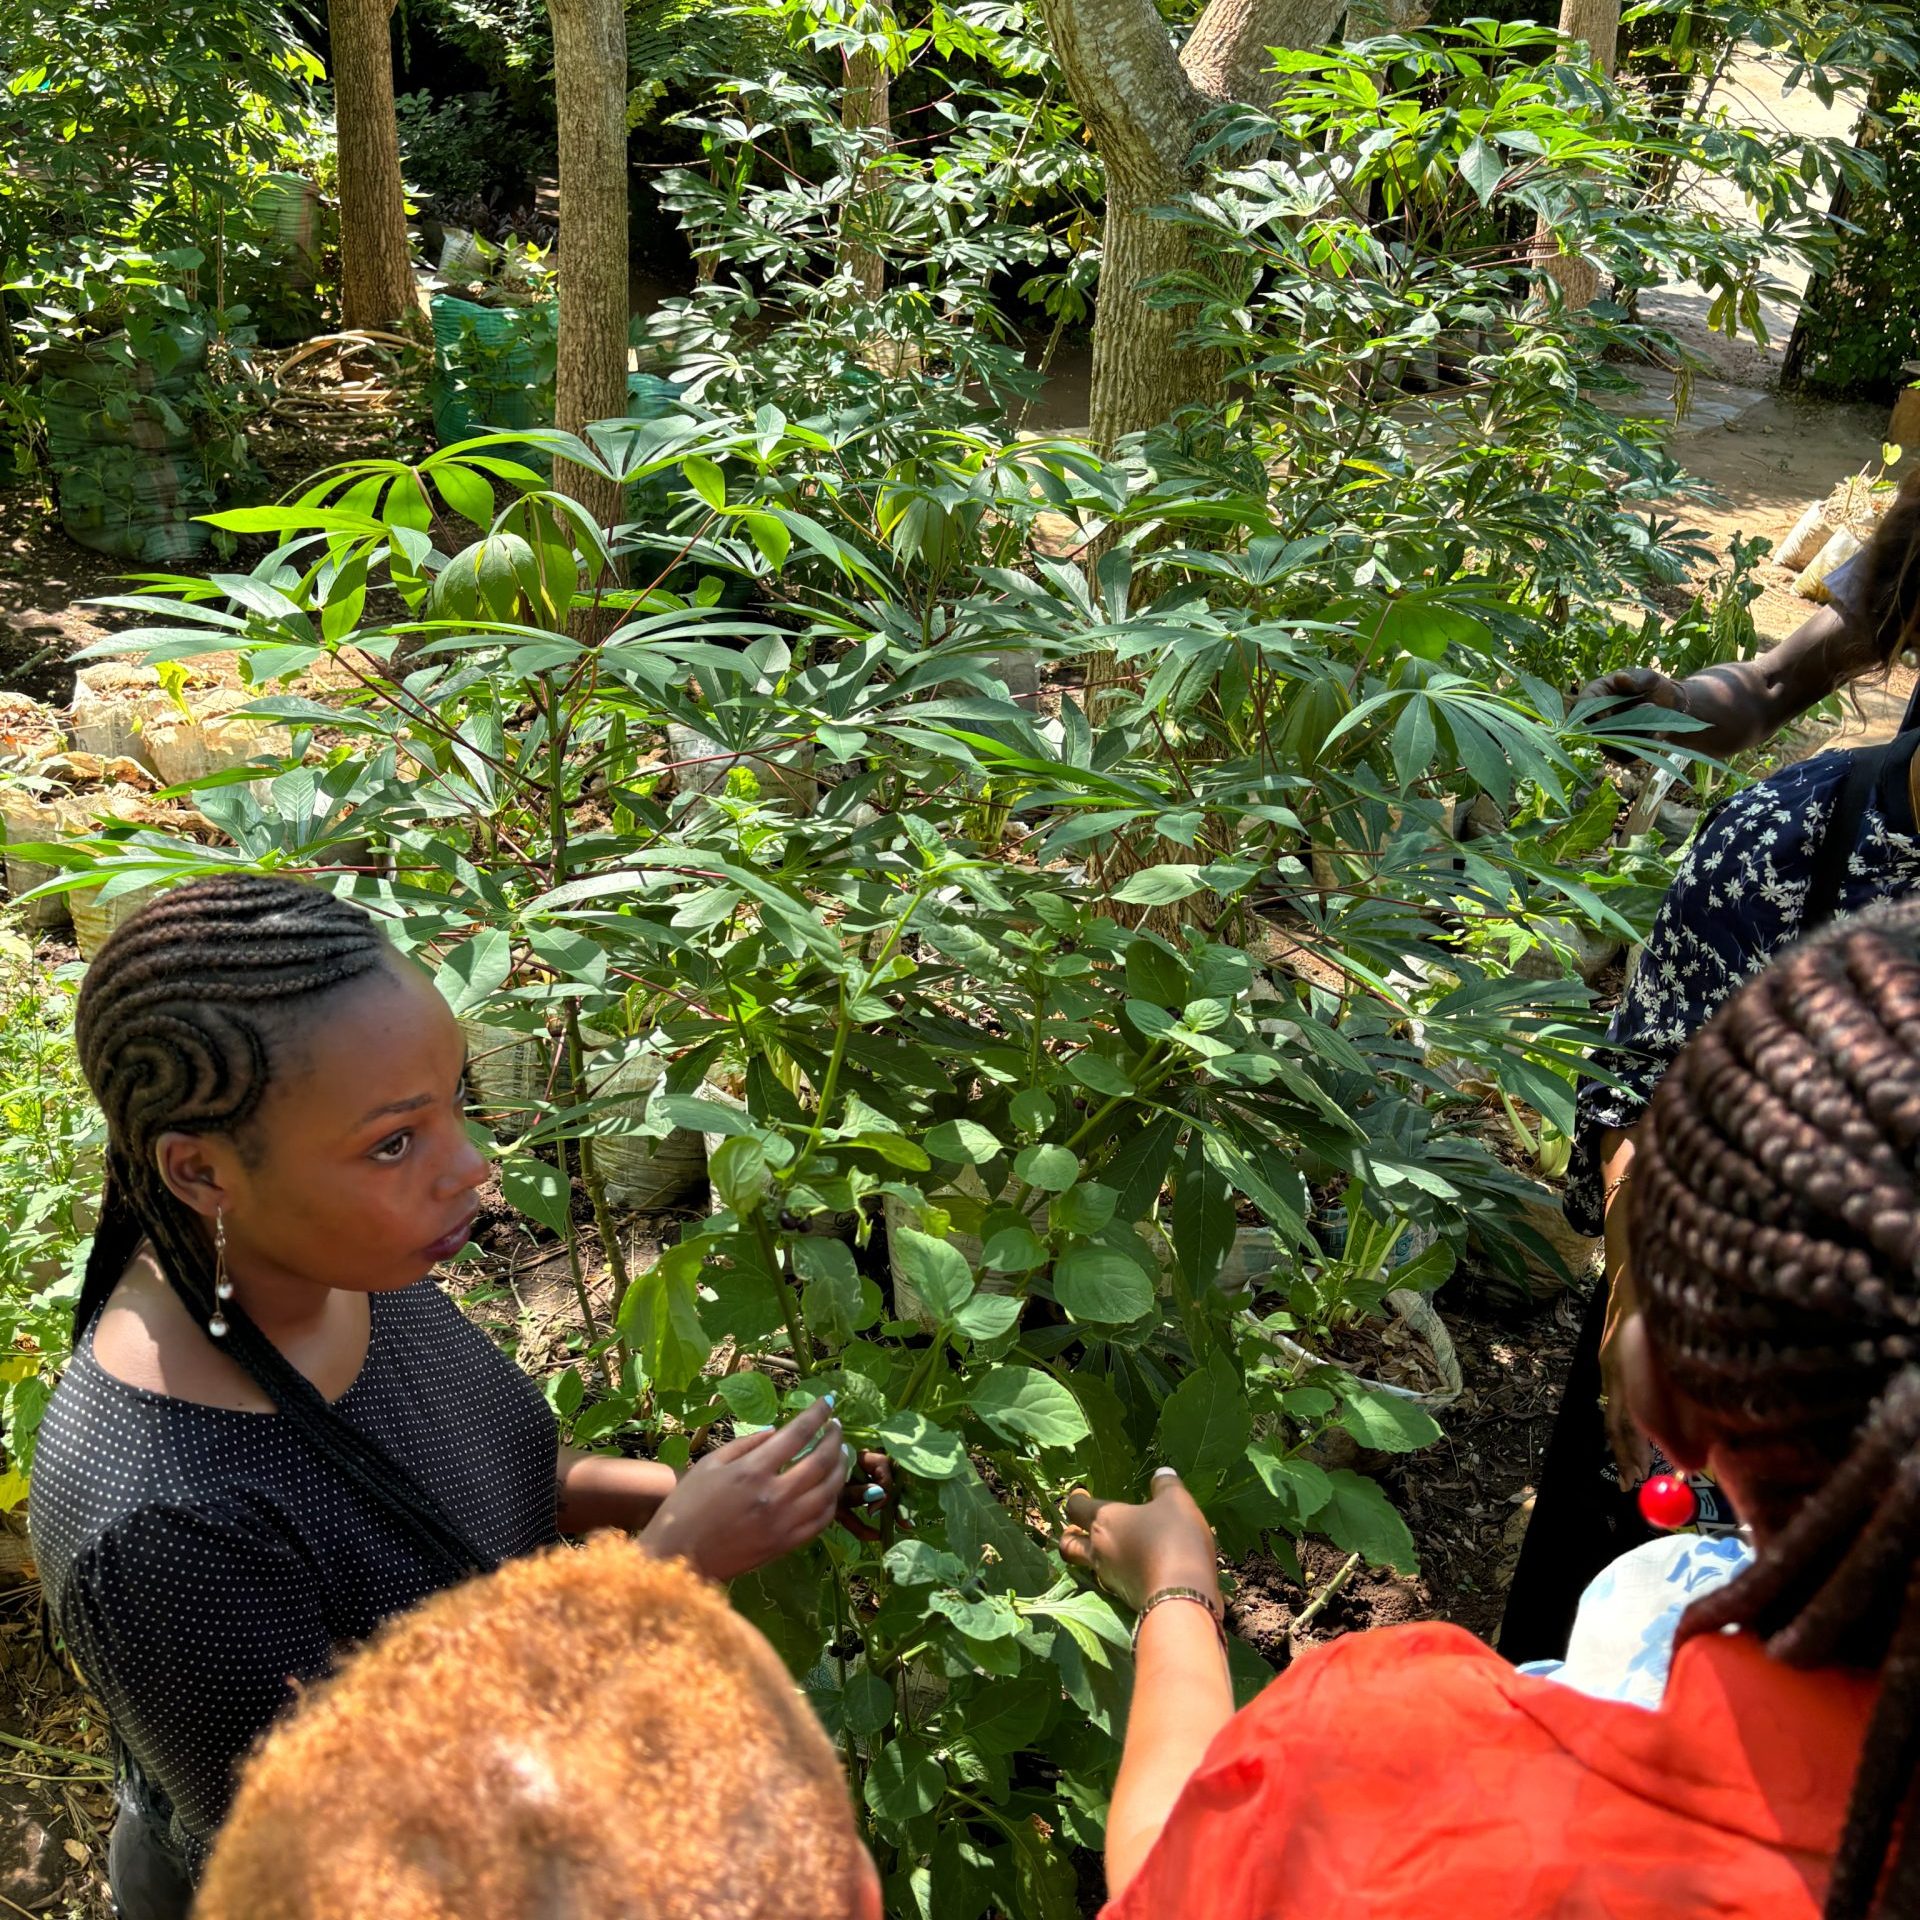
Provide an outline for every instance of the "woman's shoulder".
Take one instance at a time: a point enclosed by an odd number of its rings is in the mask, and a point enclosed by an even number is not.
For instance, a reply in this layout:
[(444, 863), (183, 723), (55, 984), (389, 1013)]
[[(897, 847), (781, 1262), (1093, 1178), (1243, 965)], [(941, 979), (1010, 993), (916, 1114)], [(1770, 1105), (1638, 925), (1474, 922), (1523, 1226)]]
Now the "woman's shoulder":
[(48, 1402), (37, 1433), (29, 1499), (29, 1524), (44, 1582), (55, 1595), (70, 1571), (106, 1546), (153, 1542), (170, 1531), (234, 1525), (258, 1532), (275, 1507), (284, 1443), (275, 1417), (182, 1400), (118, 1378), (103, 1368), (84, 1338)]

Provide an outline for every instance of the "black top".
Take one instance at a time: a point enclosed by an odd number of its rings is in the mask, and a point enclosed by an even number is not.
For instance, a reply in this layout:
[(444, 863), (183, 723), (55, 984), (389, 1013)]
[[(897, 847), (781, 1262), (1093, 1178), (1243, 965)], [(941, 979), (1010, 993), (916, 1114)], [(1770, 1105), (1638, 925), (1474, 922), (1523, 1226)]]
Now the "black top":
[[(69, 1650), (102, 1701), (123, 1749), (135, 1799), (172, 1818), (175, 1841), (196, 1873), (230, 1799), (235, 1762), (291, 1697), (289, 1682), (322, 1676), (345, 1649), (446, 1581), (443, 1571), (400, 1522), (334, 1473), (277, 1415), (212, 1407), (159, 1395), (116, 1379), (96, 1362), (88, 1332), (45, 1412), (34, 1464), (29, 1518), (46, 1595)], [(397, 1293), (371, 1295), (371, 1341), (362, 1369), (335, 1407), (405, 1467), (479, 1548), (505, 1559), (555, 1539), (557, 1428), (539, 1390), (428, 1280)]]

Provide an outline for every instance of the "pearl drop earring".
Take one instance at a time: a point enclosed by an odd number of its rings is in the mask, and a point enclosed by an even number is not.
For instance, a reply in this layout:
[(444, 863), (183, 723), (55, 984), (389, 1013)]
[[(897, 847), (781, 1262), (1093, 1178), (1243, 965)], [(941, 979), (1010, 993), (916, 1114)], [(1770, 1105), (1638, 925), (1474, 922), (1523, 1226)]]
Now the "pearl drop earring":
[(216, 1269), (215, 1292), (217, 1304), (207, 1326), (208, 1334), (215, 1339), (224, 1338), (230, 1328), (221, 1306), (232, 1298), (234, 1290), (227, 1268), (226, 1234), (223, 1214), (216, 1214)]

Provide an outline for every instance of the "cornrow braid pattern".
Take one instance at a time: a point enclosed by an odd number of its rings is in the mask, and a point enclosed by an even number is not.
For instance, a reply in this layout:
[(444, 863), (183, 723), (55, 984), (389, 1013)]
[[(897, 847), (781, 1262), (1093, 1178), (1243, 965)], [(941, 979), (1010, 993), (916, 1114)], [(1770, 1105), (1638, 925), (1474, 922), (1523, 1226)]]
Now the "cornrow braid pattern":
[[(256, 1115), (273, 1076), (272, 1033), (303, 1017), (303, 1004), (378, 971), (390, 951), (366, 912), (319, 889), (284, 880), (239, 876), (192, 883), (167, 892), (118, 929), (94, 957), (75, 1008), (81, 1067), (108, 1121), (109, 1143), (101, 1215), (73, 1323), (77, 1345), (144, 1242), (172, 1286), (203, 1326), (215, 1312), (216, 1262), (200, 1217), (175, 1198), (160, 1175), (155, 1148), (169, 1130), (238, 1135)], [(380, 1446), (342, 1418), (234, 1302), (227, 1302), (224, 1347), (326, 1461), (418, 1534), (456, 1576), (492, 1565)]]
[(1656, 1093), (1635, 1178), (1632, 1263), (1647, 1305), (1649, 1332), (1676, 1391), (1705, 1412), (1744, 1470), (1743, 1493), (1765, 1540), (1750, 1571), (1688, 1610), (1680, 1640), (1738, 1627), (1763, 1634), (1770, 1655), (1790, 1664), (1876, 1666), (1882, 1676), (1827, 1900), (1828, 1920), (1920, 1911), (1920, 1527), (1920, 912), (1905, 909), (1847, 926), (1792, 951), (1741, 991), (1688, 1045)]

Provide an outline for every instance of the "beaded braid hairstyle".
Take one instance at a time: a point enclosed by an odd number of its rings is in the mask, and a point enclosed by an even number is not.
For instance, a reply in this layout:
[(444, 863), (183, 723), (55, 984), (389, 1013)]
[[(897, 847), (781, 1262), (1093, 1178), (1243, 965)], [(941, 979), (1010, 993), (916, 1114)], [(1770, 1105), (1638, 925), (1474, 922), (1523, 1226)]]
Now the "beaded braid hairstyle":
[(1795, 1667), (1862, 1666), (1881, 1676), (1826, 1904), (1828, 1920), (1920, 1912), (1920, 1195), (1920, 901), (1838, 927), (1793, 950), (1744, 987), (1686, 1047), (1657, 1091), (1635, 1167), (1630, 1254), (1652, 1344), (1675, 1391), (1704, 1415), (1724, 1452), (1739, 1459), (1747, 1515), (1764, 1536), (1754, 1565), (1685, 1614), (1680, 1641), (1735, 1626), (1763, 1634), (1769, 1655)]
[(156, 1146), (166, 1132), (228, 1135), (242, 1149), (288, 1042), (323, 1014), (330, 995), (386, 965), (392, 953), (365, 911), (318, 889), (285, 880), (245, 876), (194, 882), (163, 894), (113, 933), (88, 968), (76, 1005), (76, 1035), (83, 1072), (108, 1121), (107, 1173), (99, 1222), (73, 1324), (76, 1347), (144, 1242), (174, 1290), (203, 1325), (220, 1309), (229, 1325), (222, 1345), (326, 1463), (402, 1521), (454, 1579), (493, 1565), (380, 1445), (343, 1419), (233, 1301), (217, 1303), (214, 1249), (200, 1217), (172, 1194), (160, 1173)]

